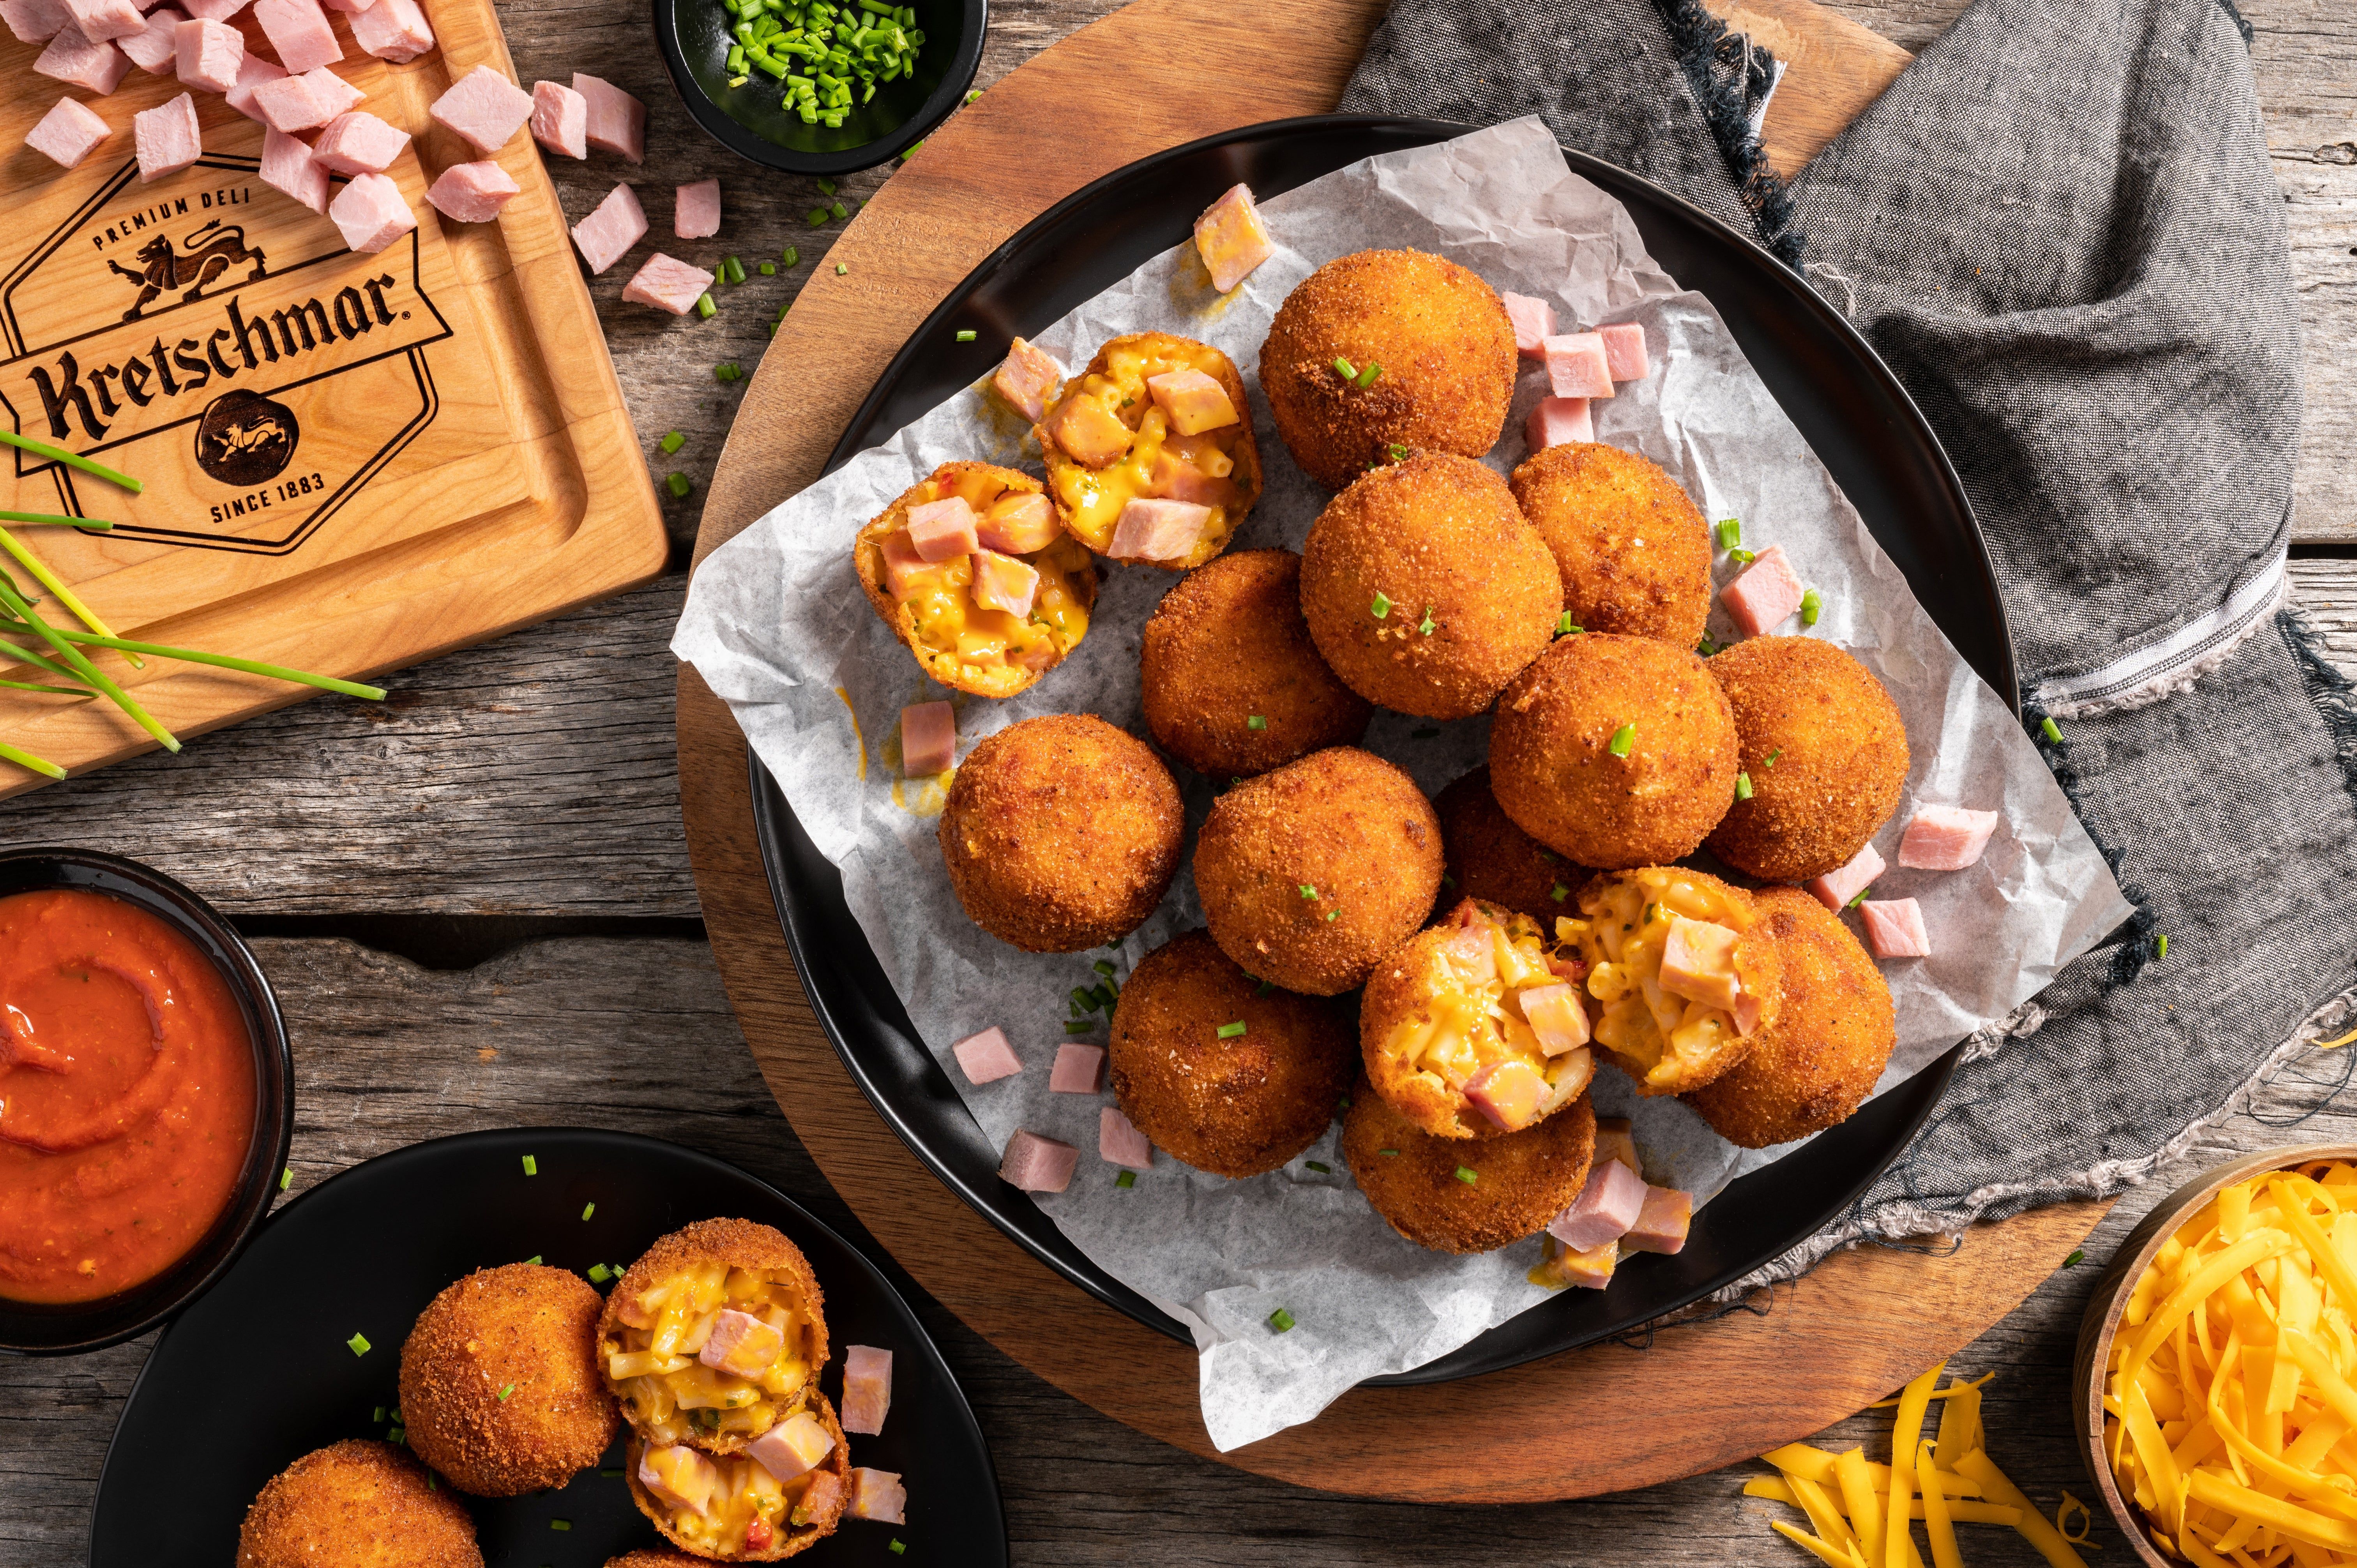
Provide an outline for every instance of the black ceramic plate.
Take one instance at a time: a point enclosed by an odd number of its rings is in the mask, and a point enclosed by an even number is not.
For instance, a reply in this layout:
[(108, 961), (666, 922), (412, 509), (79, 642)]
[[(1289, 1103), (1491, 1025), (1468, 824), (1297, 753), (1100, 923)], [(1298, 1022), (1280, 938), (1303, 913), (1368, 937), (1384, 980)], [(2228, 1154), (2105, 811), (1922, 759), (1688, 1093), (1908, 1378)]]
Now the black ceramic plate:
[[(1682, 200), (1610, 165), (1567, 151), (1570, 167), (1623, 201), (1658, 263), (1714, 303), (1760, 374), (1952, 641), (1999, 694), (2018, 705), (2010, 639), (1986, 553), (1954, 473), (1910, 399), (1864, 340), (1803, 282), (1756, 245)], [(1271, 123), (1178, 147), (1109, 175), (1048, 210), (987, 259), (943, 303), (888, 368), (831, 456), (830, 470), (986, 374), (1011, 335), (1034, 333), (1189, 234), (1194, 215), (1238, 180), (1265, 199), (1368, 156), (1432, 144), (1466, 129), (1439, 123), (1339, 114)], [(791, 952), (816, 1015), (854, 1077), (888, 1123), (945, 1183), (1016, 1240), (1085, 1290), (1174, 1337), (1191, 1342), (1182, 1326), (1087, 1259), (1026, 1196), (996, 1179), (997, 1155), (918, 1037), (845, 904), (838, 872), (817, 853), (758, 757), (752, 762), (755, 810), (770, 879)], [(1688, 1243), (1677, 1256), (1632, 1258), (1605, 1292), (1566, 1291), (1428, 1365), (1373, 1383), (1420, 1383), (1478, 1375), (1625, 1331), (1707, 1294), (1781, 1254), (1849, 1206), (1908, 1143), (1944, 1090), (1957, 1055), (1953, 1050), (1834, 1130), (1725, 1189), (1696, 1216)]]
[[(718, 1160), (650, 1138), (583, 1129), (520, 1129), (458, 1135), (404, 1148), (339, 1174), (281, 1208), (225, 1280), (164, 1332), (134, 1388), (105, 1460), (94, 1509), (91, 1568), (231, 1563), (244, 1509), (268, 1479), (298, 1456), (346, 1437), (383, 1437), (374, 1409), (393, 1406), (401, 1346), (417, 1314), (440, 1289), (475, 1269), (533, 1257), (582, 1273), (597, 1262), (629, 1264), (657, 1237), (697, 1219), (738, 1216), (776, 1226), (807, 1254), (823, 1288), (834, 1356), (822, 1388), (839, 1401), (843, 1346), (863, 1342), (893, 1351), (892, 1404), (882, 1435), (850, 1437), (852, 1463), (903, 1474), (909, 1521), (900, 1527), (852, 1520), (795, 1561), (813, 1567), (953, 1563), (1000, 1568), (1009, 1560), (998, 1490), (983, 1435), (950, 1371), (917, 1318), (874, 1265), (774, 1188)], [(630, 1548), (663, 1544), (632, 1503), (624, 1480), (591, 1468), (560, 1490), (503, 1500), (468, 1499), (488, 1568), (595, 1568)], [(372, 1348), (357, 1357), (345, 1342), (358, 1332)], [(522, 1155), (533, 1155), (538, 1175), (524, 1176)], [(621, 1465), (619, 1440), (602, 1467)]]

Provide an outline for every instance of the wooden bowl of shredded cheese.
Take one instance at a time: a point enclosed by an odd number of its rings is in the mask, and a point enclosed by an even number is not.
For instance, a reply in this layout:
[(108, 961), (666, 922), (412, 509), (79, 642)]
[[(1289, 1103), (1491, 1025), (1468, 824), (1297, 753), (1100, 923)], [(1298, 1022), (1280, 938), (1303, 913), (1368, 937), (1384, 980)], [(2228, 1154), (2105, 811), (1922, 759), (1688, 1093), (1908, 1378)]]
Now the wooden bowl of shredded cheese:
[(2121, 1530), (2147, 1565), (2357, 1563), (2357, 1144), (2325, 1144), (2269, 1151), (2207, 1172), (2156, 1208), (2119, 1247), (2083, 1320), (2075, 1368), (2073, 1416), (2091, 1477)]

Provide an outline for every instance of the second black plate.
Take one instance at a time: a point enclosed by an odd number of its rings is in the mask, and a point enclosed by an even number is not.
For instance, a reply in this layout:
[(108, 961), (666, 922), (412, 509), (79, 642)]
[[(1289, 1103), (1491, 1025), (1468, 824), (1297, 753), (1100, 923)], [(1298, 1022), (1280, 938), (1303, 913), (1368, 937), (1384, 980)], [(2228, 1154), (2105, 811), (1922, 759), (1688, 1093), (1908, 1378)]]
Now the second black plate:
[[(1987, 554), (1956, 477), (1914, 403), (1866, 341), (1805, 283), (1748, 239), (1652, 184), (1595, 158), (1566, 151), (1569, 166), (1623, 202), (1660, 266), (1715, 305), (1764, 381), (1963, 657), (2011, 704), (2019, 702), (2010, 639)], [(1172, 149), (1106, 176), (1041, 214), (974, 270), (914, 335), (881, 377), (831, 456), (829, 471), (987, 374), (1013, 334), (1031, 335), (1188, 236), (1194, 215), (1239, 180), (1265, 199), (1364, 157), (1448, 140), (1469, 128), (1434, 122), (1332, 114), (1248, 127)], [(753, 797), (764, 860), (790, 949), (821, 1026), (880, 1115), (941, 1179), (1015, 1240), (1086, 1291), (1160, 1331), (1191, 1344), (1183, 1326), (1089, 1260), (1027, 1196), (997, 1179), (998, 1155), (913, 1029), (844, 900), (839, 872), (816, 851), (759, 757), (752, 759)], [(1699, 1212), (1680, 1254), (1631, 1260), (1604, 1292), (1566, 1291), (1433, 1362), (1373, 1384), (1423, 1383), (1475, 1376), (1623, 1332), (1704, 1296), (1782, 1254), (1849, 1207), (1911, 1138), (1946, 1088), (1957, 1054), (1953, 1050), (1798, 1151), (1728, 1187)]]

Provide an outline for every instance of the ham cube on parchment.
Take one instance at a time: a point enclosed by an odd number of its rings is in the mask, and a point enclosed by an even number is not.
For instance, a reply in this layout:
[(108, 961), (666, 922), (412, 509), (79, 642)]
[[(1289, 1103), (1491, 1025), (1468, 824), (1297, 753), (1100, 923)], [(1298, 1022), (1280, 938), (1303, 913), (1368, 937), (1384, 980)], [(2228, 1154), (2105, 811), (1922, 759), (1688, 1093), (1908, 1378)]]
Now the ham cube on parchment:
[(112, 134), (106, 123), (81, 101), (62, 97), (26, 136), (24, 145), (68, 169), (74, 167)]
[(1835, 912), (1842, 910), (1884, 872), (1888, 864), (1869, 842), (1847, 865), (1807, 882), (1804, 888)]
[(535, 141), (545, 150), (576, 159), (587, 158), (587, 101), (566, 85), (540, 80), (533, 88), (533, 108), (529, 125)]
[(1609, 374), (1617, 382), (1645, 379), (1649, 372), (1649, 362), (1642, 326), (1634, 322), (1599, 327), (1596, 333), (1603, 344)]
[(1052, 1092), (1093, 1094), (1101, 1091), (1103, 1069), (1106, 1055), (1104, 1047), (1068, 1042), (1060, 1046), (1050, 1072), (1049, 1088)]
[(1523, 358), (1544, 359), (1544, 340), (1555, 334), (1552, 305), (1545, 300), (1504, 292), (1501, 295), (1514, 332), (1518, 353)]
[(1770, 545), (1720, 591), (1720, 599), (1743, 634), (1751, 638), (1769, 632), (1802, 607), (1804, 587), (1792, 570), (1781, 545)]
[(1999, 822), (1999, 813), (1947, 806), (1929, 806), (1921, 808), (1905, 831), (1898, 853), (1898, 864), (1903, 867), (1942, 871), (1964, 870), (1979, 861)]
[(1152, 1144), (1116, 1106), (1103, 1106), (1100, 1112), (1100, 1156), (1107, 1163), (1142, 1171), (1151, 1169)]
[(674, 315), (684, 315), (695, 307), (697, 300), (712, 286), (716, 274), (659, 252), (651, 255), (627, 284), (621, 295), (625, 301), (648, 305)]
[(329, 204), (328, 214), (342, 231), (349, 248), (362, 254), (381, 252), (416, 228), (416, 220), (396, 184), (384, 175), (365, 173), (353, 177)]
[(978, 1086), (1018, 1074), (1023, 1066), (1001, 1028), (994, 1026), (959, 1041), (952, 1047), (952, 1052), (969, 1081)]
[(1240, 183), (1222, 194), (1197, 219), (1193, 231), (1199, 254), (1210, 273), (1214, 289), (1223, 295), (1232, 290), (1274, 252), (1272, 240), (1247, 186)]
[(263, 182), (317, 213), (328, 211), (330, 183), (328, 172), (312, 161), (309, 147), (297, 137), (266, 127), (259, 173)]
[(593, 274), (600, 274), (620, 259), (648, 231), (648, 224), (632, 188), (626, 183), (619, 185), (599, 205), (571, 229), (572, 237)]
[(1928, 935), (1918, 901), (1912, 897), (1888, 901), (1867, 900), (1859, 906), (1869, 945), (1877, 959), (1924, 957), (1932, 954)]
[(1648, 1190), (1646, 1182), (1615, 1159), (1592, 1166), (1579, 1197), (1546, 1227), (1547, 1232), (1571, 1251), (1583, 1252), (1619, 1240), (1638, 1219)]
[(993, 387), (1008, 404), (1037, 424), (1044, 414), (1047, 396), (1061, 380), (1061, 369), (1051, 357), (1018, 337), (1012, 339), (1006, 357), (994, 375)]
[(853, 1345), (846, 1348), (839, 1421), (844, 1432), (864, 1435), (881, 1435), (889, 1407), (892, 1352), (874, 1347)]
[(1002, 1179), (1023, 1191), (1034, 1193), (1059, 1193), (1066, 1190), (1078, 1163), (1078, 1151), (1076, 1146), (1019, 1129), (1009, 1138), (998, 1173)]
[(1595, 440), (1590, 402), (1585, 397), (1544, 397), (1534, 406), (1526, 423), (1526, 446), (1534, 455), (1554, 446), (1570, 443), (1587, 443)]
[(467, 223), (496, 220), (509, 200), (521, 192), (518, 185), (496, 161), (484, 160), (454, 165), (444, 170), (425, 194), (429, 203), (450, 221)]
[(1592, 332), (1550, 336), (1542, 340), (1542, 349), (1554, 395), (1560, 397), (1609, 398), (1615, 394), (1602, 338)]
[(903, 776), (909, 778), (928, 777), (944, 772), (953, 766), (955, 755), (955, 710), (948, 701), (938, 701), (911, 704), (901, 709), (899, 730)]
[(192, 95), (185, 91), (160, 106), (137, 113), (134, 117), (135, 145), (143, 182), (170, 175), (192, 166), (202, 155), (201, 136)]
[(1689, 1232), (1693, 1200), (1690, 1193), (1677, 1189), (1648, 1186), (1637, 1219), (1621, 1239), (1621, 1245), (1631, 1251), (1673, 1255), (1683, 1250)]

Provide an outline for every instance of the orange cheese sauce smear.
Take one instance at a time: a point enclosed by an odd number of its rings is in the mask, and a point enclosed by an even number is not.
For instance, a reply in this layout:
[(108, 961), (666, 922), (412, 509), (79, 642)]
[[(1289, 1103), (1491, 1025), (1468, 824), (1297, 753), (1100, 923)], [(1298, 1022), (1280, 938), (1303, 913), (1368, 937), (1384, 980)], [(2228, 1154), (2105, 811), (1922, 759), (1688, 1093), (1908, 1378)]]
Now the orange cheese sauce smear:
[(256, 1092), (250, 1031), (228, 983), (196, 945), (163, 919), (126, 902), (87, 889), (50, 889), (0, 897), (0, 1297), (55, 1305), (102, 1298), (154, 1279), (195, 1246), (231, 1203), (255, 1126)]

